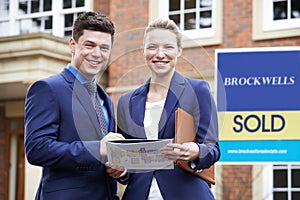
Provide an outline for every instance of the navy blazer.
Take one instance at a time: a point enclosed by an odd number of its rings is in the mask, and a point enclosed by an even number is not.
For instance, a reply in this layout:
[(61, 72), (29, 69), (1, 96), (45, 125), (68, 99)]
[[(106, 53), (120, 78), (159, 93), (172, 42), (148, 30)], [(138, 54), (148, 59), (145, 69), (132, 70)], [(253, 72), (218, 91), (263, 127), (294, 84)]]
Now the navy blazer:
[[(163, 111), (159, 123), (159, 129), (158, 138), (174, 138), (175, 122), (175, 111), (179, 106), (194, 116), (195, 122), (197, 129), (197, 143), (200, 149), (199, 161), (196, 167), (198, 170), (208, 168), (218, 160), (220, 156), (220, 151), (218, 143), (218, 125), (217, 114), (215, 104), (210, 92), (209, 86), (206, 81), (186, 78), (175, 72), (172, 78)], [(155, 176), (162, 195), (165, 200), (182, 199), (189, 200), (199, 199), (208, 200), (214, 198), (206, 182), (203, 180), (189, 173), (176, 165), (174, 170), (158, 170), (142, 173), (129, 174), (127, 186), (122, 199), (128, 200), (137, 199), (142, 200), (146, 200), (149, 192), (153, 176)], [(143, 122), (145, 113), (145, 109), (146, 99), (150, 81), (149, 79), (145, 84), (135, 90), (121, 96), (119, 99), (117, 112), (118, 132), (122, 133), (127, 138), (146, 138)]]
[[(41, 80), (34, 83), (29, 89), (26, 97), (25, 108), (25, 148), (27, 159), (31, 164), (43, 167), (43, 172), (37, 194), (35, 199), (46, 200), (73, 199), (77, 200), (86, 199), (100, 200), (107, 199), (119, 199), (116, 195), (116, 182), (105, 172), (105, 167), (100, 161), (100, 141), (102, 138), (97, 117), (88, 93), (84, 87), (74, 76), (68, 69), (64, 69), (61, 73)], [(98, 84), (98, 94), (103, 98), (110, 117), (109, 132), (115, 132), (115, 124), (113, 106), (112, 102), (110, 98)]]

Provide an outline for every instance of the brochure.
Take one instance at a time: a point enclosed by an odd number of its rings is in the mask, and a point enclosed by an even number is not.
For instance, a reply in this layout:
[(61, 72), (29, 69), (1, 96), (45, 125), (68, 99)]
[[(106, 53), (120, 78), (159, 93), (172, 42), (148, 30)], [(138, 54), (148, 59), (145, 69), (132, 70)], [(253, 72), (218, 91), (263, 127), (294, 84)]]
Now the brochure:
[(128, 139), (124, 140), (113, 140), (106, 143), (107, 148), (108, 162), (114, 165), (123, 166), (129, 171), (147, 170), (170, 169), (174, 169), (174, 164), (173, 160), (169, 160), (163, 156), (160, 151), (167, 148), (166, 145), (171, 142), (173, 142), (173, 139), (161, 139), (157, 140), (137, 139)]

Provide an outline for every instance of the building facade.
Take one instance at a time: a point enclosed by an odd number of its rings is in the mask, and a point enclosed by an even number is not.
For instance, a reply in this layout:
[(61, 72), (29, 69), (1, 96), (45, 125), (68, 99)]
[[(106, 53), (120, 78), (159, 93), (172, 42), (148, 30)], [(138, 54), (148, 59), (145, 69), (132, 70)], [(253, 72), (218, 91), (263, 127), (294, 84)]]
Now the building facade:
[[(216, 49), (231, 48), (243, 48), (293, 46), (300, 46), (300, 2), (295, 0), (146, 0), (40, 0), (0, 0), (0, 135), (0, 199), (33, 199), (39, 180), (41, 169), (27, 163), (24, 153), (23, 141), (24, 129), (24, 100), (26, 92), (31, 83), (41, 78), (60, 72), (70, 60), (68, 41), (73, 21), (80, 13), (86, 10), (93, 10), (100, 11), (109, 16), (115, 23), (117, 32), (109, 67), (104, 78), (98, 80), (106, 88), (116, 105), (119, 95), (137, 87), (148, 78), (148, 72), (145, 66), (141, 51), (143, 31), (150, 20), (160, 17), (167, 17), (174, 20), (184, 33), (184, 50), (179, 62), (177, 70), (188, 77), (208, 80), (214, 93), (215, 72), (214, 59)], [(217, 200), (295, 200), (300, 198), (300, 164), (260, 164), (246, 165), (227, 163), (218, 163), (216, 169), (217, 184), (212, 189)]]

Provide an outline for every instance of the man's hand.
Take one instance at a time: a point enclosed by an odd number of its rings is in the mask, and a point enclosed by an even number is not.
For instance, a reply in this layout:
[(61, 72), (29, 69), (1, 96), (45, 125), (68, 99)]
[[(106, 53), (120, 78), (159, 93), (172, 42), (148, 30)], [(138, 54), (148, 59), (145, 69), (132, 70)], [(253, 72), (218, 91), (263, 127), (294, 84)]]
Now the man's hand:
[(124, 167), (120, 166), (112, 165), (108, 162), (105, 163), (106, 171), (111, 177), (112, 177), (116, 179), (119, 178), (123, 177), (127, 172), (127, 171)]
[(109, 132), (111, 133), (109, 133), (101, 140), (100, 145), (100, 156), (103, 157), (107, 156), (106, 143), (107, 141), (112, 140), (121, 140), (125, 139), (121, 134), (117, 133)]

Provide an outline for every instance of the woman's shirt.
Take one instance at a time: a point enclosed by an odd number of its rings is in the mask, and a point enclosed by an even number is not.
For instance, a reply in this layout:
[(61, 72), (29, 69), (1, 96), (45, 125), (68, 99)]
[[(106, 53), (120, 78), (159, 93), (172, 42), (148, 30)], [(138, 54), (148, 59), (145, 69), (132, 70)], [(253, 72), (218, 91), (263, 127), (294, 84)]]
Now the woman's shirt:
[[(158, 139), (158, 135), (159, 121), (160, 120), (164, 105), (165, 101), (165, 99), (157, 102), (146, 102), (145, 114), (144, 121), (144, 126), (147, 139)], [(163, 199), (161, 195), (160, 190), (155, 177), (153, 177), (148, 197), (148, 200), (156, 200)]]

